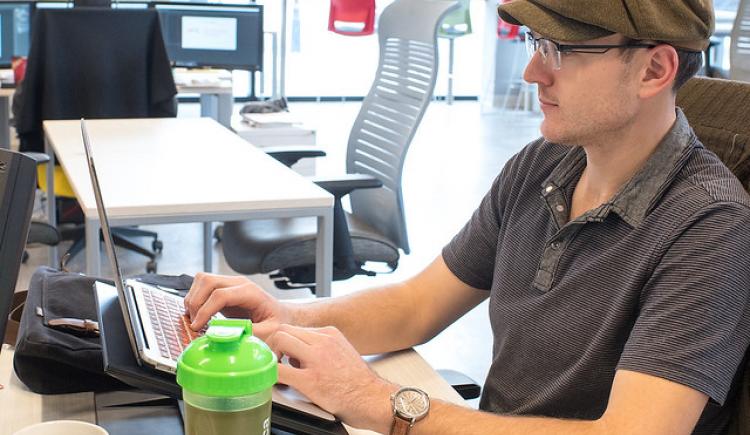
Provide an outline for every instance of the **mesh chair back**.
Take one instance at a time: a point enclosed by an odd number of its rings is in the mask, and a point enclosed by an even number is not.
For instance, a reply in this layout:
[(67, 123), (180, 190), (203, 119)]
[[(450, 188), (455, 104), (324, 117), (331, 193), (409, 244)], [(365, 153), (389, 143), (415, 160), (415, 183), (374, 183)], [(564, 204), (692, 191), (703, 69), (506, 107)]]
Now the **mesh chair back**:
[(731, 35), (730, 56), (730, 79), (735, 80), (750, 82), (750, 0), (741, 0), (738, 9)]
[(350, 134), (347, 151), (347, 172), (367, 174), (377, 177), (383, 182), (383, 188), (355, 190), (350, 195), (353, 214), (387, 237), (405, 253), (409, 252), (401, 186), (402, 172), (408, 148), (430, 100), (436, 80), (438, 57), (436, 42), (438, 24), (446, 13), (457, 6), (456, 2), (428, 0), (397, 0), (384, 10), (379, 21), (380, 58), (374, 82), (363, 103)]
[(375, 0), (331, 0), (329, 16), (328, 30), (339, 34), (353, 36), (362, 36), (374, 33), (375, 9)]

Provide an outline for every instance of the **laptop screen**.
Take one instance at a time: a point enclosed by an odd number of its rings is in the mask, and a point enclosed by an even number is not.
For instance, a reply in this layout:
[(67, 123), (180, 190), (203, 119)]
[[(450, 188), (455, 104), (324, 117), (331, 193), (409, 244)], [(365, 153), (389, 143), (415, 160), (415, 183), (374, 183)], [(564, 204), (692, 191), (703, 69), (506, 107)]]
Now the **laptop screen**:
[(114, 281), (117, 289), (123, 316), (127, 321), (125, 322), (131, 344), (135, 356), (139, 355), (138, 349), (138, 345), (134, 331), (138, 326), (135, 322), (132, 309), (125, 294), (126, 287), (116, 254), (112, 234), (103, 200), (99, 181), (96, 170), (85, 120), (81, 118), (81, 130), (86, 156), (87, 163), (94, 193), (103, 236), (106, 250), (114, 275)]

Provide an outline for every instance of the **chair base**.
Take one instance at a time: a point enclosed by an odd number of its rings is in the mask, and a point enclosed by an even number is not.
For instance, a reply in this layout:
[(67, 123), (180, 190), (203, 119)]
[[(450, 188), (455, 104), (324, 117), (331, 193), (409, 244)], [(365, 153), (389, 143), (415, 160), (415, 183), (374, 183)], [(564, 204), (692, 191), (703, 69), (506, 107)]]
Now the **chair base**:
[[(159, 240), (156, 232), (126, 227), (118, 227), (112, 229), (112, 236), (114, 244), (128, 250), (135, 252), (148, 258), (149, 260), (146, 265), (146, 269), (147, 273), (156, 273), (157, 269), (156, 257), (163, 249), (163, 242)], [(62, 257), (61, 268), (63, 268), (70, 258), (82, 251), (85, 246), (85, 240), (82, 227), (77, 226), (74, 228), (62, 231), (62, 238), (67, 240), (74, 239), (73, 243), (67, 251)], [(152, 250), (149, 250), (133, 242), (125, 237), (153, 237)], [(104, 239), (100, 231), (100, 240)]]
[[(314, 295), (316, 291), (315, 280), (315, 265), (308, 265), (281, 269), (274, 274), (269, 275), (278, 289), (285, 290), (308, 288)], [(356, 263), (354, 267), (350, 268), (337, 267), (334, 262), (333, 275), (332, 280), (336, 281), (348, 279), (358, 275), (371, 276), (375, 276), (376, 272), (368, 270), (363, 268), (364, 263)], [(397, 267), (397, 263), (387, 263), (390, 270), (388, 273), (393, 272)]]

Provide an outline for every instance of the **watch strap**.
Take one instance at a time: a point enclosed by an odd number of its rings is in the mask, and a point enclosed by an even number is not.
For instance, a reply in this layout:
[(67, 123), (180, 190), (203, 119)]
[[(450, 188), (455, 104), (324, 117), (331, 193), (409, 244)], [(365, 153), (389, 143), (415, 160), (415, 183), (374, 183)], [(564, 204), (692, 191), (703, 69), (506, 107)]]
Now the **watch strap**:
[(394, 415), (392, 424), (390, 432), (390, 435), (407, 435), (409, 432), (412, 425), (411, 422), (397, 415)]

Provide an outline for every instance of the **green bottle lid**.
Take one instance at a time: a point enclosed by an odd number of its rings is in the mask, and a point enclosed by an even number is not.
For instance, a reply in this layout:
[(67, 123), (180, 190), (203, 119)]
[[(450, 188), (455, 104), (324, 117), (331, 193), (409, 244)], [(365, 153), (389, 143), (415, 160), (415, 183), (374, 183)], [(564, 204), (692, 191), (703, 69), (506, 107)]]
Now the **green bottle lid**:
[(177, 383), (186, 391), (207, 396), (232, 397), (254, 394), (270, 388), (275, 384), (278, 378), (277, 357), (262, 340), (252, 335), (252, 324), (250, 320), (240, 319), (214, 319), (209, 322), (209, 327), (205, 335), (192, 341), (179, 357), (177, 361)]

